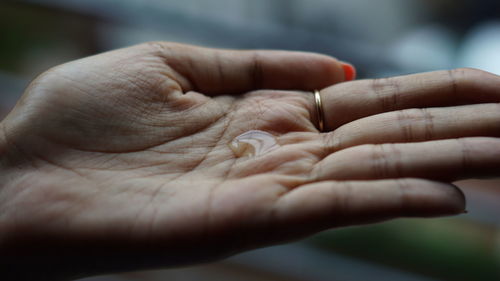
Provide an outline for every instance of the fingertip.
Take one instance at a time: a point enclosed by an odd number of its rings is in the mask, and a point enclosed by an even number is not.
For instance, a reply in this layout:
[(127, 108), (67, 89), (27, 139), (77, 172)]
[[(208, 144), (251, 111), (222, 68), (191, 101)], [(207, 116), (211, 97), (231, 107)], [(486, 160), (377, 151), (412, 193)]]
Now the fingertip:
[[(458, 215), (463, 214), (466, 209), (466, 199), (464, 193), (456, 186), (452, 184), (434, 182), (429, 184), (426, 189), (423, 185), (419, 189), (417, 185), (413, 187), (420, 190), (413, 190), (416, 200), (412, 204), (414, 213), (408, 216), (423, 217), (436, 217)], [(416, 202), (417, 206), (414, 205)]]
[(443, 215), (456, 215), (463, 214), (466, 209), (466, 199), (465, 195), (461, 189), (457, 186), (452, 184), (443, 183), (443, 188), (441, 188), (442, 193), (441, 197), (442, 201), (442, 207)]
[(345, 81), (351, 81), (355, 79), (356, 77), (356, 70), (354, 66), (350, 64), (345, 62), (341, 62), (343, 71), (344, 71), (344, 75)]
[(450, 210), (452, 215), (459, 214), (463, 214), (468, 212), (466, 209), (466, 198), (464, 193), (458, 186), (451, 184), (453, 191), (454, 200), (451, 200), (454, 202), (450, 202)]

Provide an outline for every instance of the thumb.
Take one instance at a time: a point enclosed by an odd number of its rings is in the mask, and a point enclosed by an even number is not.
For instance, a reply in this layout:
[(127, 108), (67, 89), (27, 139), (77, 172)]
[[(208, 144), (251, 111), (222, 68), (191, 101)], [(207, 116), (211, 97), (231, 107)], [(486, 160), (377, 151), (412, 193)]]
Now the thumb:
[(354, 79), (355, 75), (355, 70), (353, 66), (328, 56), (312, 53), (284, 51), (256, 50), (247, 50), (241, 51), (206, 48), (174, 43), (161, 42), (149, 43), (154, 46), (160, 56), (165, 59), (166, 63), (175, 73), (179, 77), (178, 81), (184, 91), (198, 91), (208, 95), (227, 94), (237, 94), (248, 91), (260, 89), (303, 90), (305, 91), (324, 88), (333, 84)]

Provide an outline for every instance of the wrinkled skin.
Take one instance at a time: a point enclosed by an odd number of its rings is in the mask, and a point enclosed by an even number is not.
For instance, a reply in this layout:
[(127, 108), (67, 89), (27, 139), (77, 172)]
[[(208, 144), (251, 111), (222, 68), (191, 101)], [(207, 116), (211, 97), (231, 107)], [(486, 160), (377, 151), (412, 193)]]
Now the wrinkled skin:
[[(466, 205), (462, 193), (450, 183), (455, 179), (496, 175), (500, 163), (499, 120), (500, 83), (497, 76), (476, 70), (459, 70), (386, 79), (338, 83), (345, 80), (341, 62), (322, 55), (288, 52), (215, 50), (177, 44), (156, 42), (115, 51), (69, 63), (50, 70), (34, 80), (14, 110), (1, 124), (0, 245), (4, 254), (0, 259), (9, 261), (12, 275), (21, 280), (26, 272), (16, 272), (20, 267), (32, 267), (38, 279), (57, 279), (108, 272), (199, 263), (214, 260), (249, 249), (296, 239), (333, 227), (375, 222), (405, 216), (441, 216), (461, 213)], [(235, 157), (227, 143), (247, 130), (262, 130), (275, 135), (281, 148), (259, 157)], [(327, 132), (317, 132), (313, 94), (309, 91), (321, 88)], [(67, 269), (54, 274), (53, 266)], [(23, 263), (7, 258), (22, 257)]]

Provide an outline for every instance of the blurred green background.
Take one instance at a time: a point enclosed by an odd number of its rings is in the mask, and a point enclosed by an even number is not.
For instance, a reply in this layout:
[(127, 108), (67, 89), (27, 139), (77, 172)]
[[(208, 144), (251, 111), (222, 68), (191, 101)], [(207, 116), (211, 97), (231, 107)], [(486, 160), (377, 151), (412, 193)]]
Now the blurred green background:
[[(400, 0), (350, 0), (185, 0), (181, 1), (159, 0), (56, 0), (4, 1), (0, 2), (0, 116), (6, 115), (31, 79), (48, 68), (75, 59), (112, 49), (152, 40), (166, 40), (218, 47), (243, 49), (256, 48), (314, 51), (332, 55), (356, 65), (361, 79), (460, 67), (476, 67), (500, 74), (500, 1)], [(97, 277), (85, 280), (361, 280), (500, 280), (500, 196), (499, 181), (465, 181), (458, 183), (467, 194), (469, 213), (458, 217), (428, 220), (416, 219), (402, 219), (372, 226), (353, 227), (328, 231), (302, 242), (260, 250), (237, 256), (216, 264), (192, 268)]]

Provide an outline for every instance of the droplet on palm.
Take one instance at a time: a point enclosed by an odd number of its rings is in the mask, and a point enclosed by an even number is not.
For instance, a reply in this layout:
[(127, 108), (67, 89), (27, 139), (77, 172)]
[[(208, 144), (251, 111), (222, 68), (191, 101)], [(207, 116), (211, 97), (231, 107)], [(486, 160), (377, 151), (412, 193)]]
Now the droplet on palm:
[(257, 130), (250, 130), (238, 136), (231, 141), (228, 145), (231, 150), (232, 150), (236, 157), (253, 157), (262, 155), (270, 152), (275, 150), (280, 147), (277, 141), (275, 136), (269, 133), (263, 131)]

